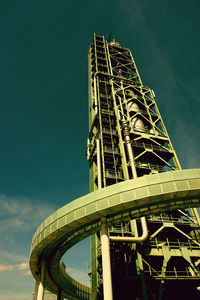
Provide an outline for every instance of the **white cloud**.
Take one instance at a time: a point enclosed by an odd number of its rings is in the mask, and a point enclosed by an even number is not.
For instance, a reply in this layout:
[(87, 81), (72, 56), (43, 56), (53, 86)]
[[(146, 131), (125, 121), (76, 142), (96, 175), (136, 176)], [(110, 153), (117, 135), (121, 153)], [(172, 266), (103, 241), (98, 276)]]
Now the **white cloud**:
[(32, 274), (30, 270), (27, 271), (22, 273), (23, 275), (28, 276), (32, 276)]
[(17, 215), (19, 216), (23, 216), (29, 218), (36, 220), (37, 219), (41, 219), (41, 217), (47, 217), (48, 213), (52, 213), (56, 208), (55, 206), (48, 203), (46, 203), (42, 201), (33, 201), (32, 199), (24, 197), (18, 197), (14, 198), (12, 197), (8, 197), (5, 195), (0, 194), (0, 204), (1, 208), (0, 215), (2, 216), (6, 215), (13, 216)]
[(29, 250), (31, 245), (31, 240), (34, 232), (40, 224), (42, 222), (52, 213), (57, 209), (54, 205), (40, 201), (33, 201), (29, 198), (19, 197), (8, 197), (5, 195), (0, 194), (0, 242), (1, 246), (0, 253), (0, 271), (6, 270), (17, 269), (25, 270), (26, 268), (25, 264), (21, 264), (21, 262), (28, 261)]
[(29, 267), (28, 263), (20, 263), (22, 264), (18, 264), (17, 267), (19, 270), (24, 270), (28, 268), (29, 268)]
[[(29, 267), (28, 263), (14, 264), (10, 264), (10, 265), (6, 263), (4, 264), (0, 264), (0, 272), (5, 271), (9, 271), (15, 269), (20, 270), (18, 271), (23, 271), (29, 268)], [(27, 276), (27, 272), (22, 272), (22, 274), (26, 274)]]
[[(33, 199), (22, 197), (10, 197), (0, 194), (0, 239), (1, 248), (0, 251), (0, 289), (1, 291), (0, 300), (29, 300), (32, 298), (31, 294), (34, 289), (34, 280), (29, 269), (28, 261), (29, 249), (30, 249), (32, 236), (37, 227), (51, 214), (56, 211), (57, 207), (54, 205)], [(12, 294), (11, 291), (15, 291)]]
[(16, 294), (16, 292), (13, 296), (13, 294), (6, 294), (8, 295), (4, 294), (0, 295), (0, 300), (31, 300), (32, 298), (30, 294)]
[(12, 262), (12, 264), (17, 263), (23, 261), (27, 261), (27, 256), (22, 255), (15, 252), (15, 253), (9, 250), (10, 251), (7, 251), (0, 249), (0, 259), (1, 257), (0, 261), (7, 262)]
[(12, 270), (15, 266), (16, 265), (12, 265), (2, 264), (0, 266), (0, 272), (5, 271)]
[(20, 197), (8, 197), (5, 195), (0, 194), (0, 208), (1, 206), (0, 215), (0, 242), (1, 246), (0, 253), (0, 271), (1, 275), (0, 280), (6, 271), (18, 271), (25, 276), (30, 275), (28, 268), (28, 264), (24, 261), (28, 261), (29, 249), (30, 249), (32, 236), (38, 225), (47, 217), (57, 209), (54, 205), (42, 202), (34, 201), (28, 198)]
[(1, 290), (0, 296), (0, 300), (11, 299), (18, 300), (25, 299), (29, 300), (32, 299), (31, 295), (34, 289), (34, 280), (32, 276), (29, 276), (29, 271), (28, 264), (24, 262), (23, 263), (17, 264), (1, 264), (0, 267), (0, 292)]
[(1, 219), (0, 222), (0, 232), (19, 229), (23, 228), (23, 231), (30, 230), (34, 228), (40, 224), (47, 217), (58, 208), (48, 203), (43, 202), (33, 201), (31, 199), (22, 197), (20, 198), (14, 198), (5, 196), (0, 194), (0, 205), (1, 209), (0, 214)]
[(71, 276), (76, 280), (88, 286), (90, 286), (90, 279), (87, 273), (75, 268), (70, 268), (66, 267), (66, 269), (67, 273)]

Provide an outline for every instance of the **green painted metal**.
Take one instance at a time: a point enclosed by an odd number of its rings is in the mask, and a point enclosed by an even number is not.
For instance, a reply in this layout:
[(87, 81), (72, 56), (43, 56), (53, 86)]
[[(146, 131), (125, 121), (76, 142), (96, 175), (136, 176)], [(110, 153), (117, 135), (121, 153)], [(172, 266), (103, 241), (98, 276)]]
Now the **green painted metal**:
[[(122, 47), (118, 42), (105, 40), (103, 36), (95, 34), (89, 50), (89, 129), (87, 157), (90, 165), (90, 190), (94, 191), (100, 188), (115, 185), (119, 182), (129, 180), (133, 178), (146, 176), (171, 170), (175, 171), (181, 169), (179, 161), (171, 142), (157, 105), (154, 91), (143, 84), (130, 49)], [(196, 209), (191, 209), (190, 213), (178, 210), (171, 215), (170, 211), (164, 214), (148, 217), (148, 224), (150, 239), (141, 246), (133, 245), (131, 251), (126, 252), (128, 247), (111, 243), (110, 248), (112, 259), (113, 290), (119, 292), (113, 296), (124, 300), (124, 290), (132, 295), (130, 299), (140, 298), (149, 299), (163, 299), (172, 297), (166, 294), (166, 279), (183, 279), (182, 266), (187, 265), (186, 277), (189, 278), (188, 268), (195, 270), (194, 263), (188, 261), (183, 254), (180, 241), (185, 243), (184, 250), (189, 256), (191, 252), (187, 249), (189, 242), (192, 249), (196, 243), (195, 253), (200, 255), (199, 238), (199, 230), (200, 220)], [(92, 299), (102, 299), (102, 267), (99, 240), (99, 233), (93, 236), (91, 241), (92, 255), (91, 265), (92, 275)], [(124, 227), (130, 227), (126, 234), (136, 236), (139, 221), (135, 219), (128, 224), (123, 223), (120, 230), (110, 228), (110, 234), (124, 235)], [(128, 273), (123, 270), (131, 265), (133, 270), (135, 264), (140, 267), (141, 272), (135, 271), (131, 284)], [(164, 244), (167, 249), (161, 256), (154, 255), (159, 244)], [(132, 285), (139, 286), (140, 292), (132, 294)], [(161, 281), (155, 286), (151, 281), (155, 279)], [(189, 280), (196, 280), (197, 276), (192, 276), (192, 272)], [(167, 190), (171, 188), (167, 183), (163, 189)], [(122, 257), (127, 255), (130, 264)], [(171, 256), (167, 258), (166, 255), (170, 250)], [(192, 258), (193, 262), (198, 260), (196, 256)], [(100, 143), (99, 149), (97, 145), (97, 138)], [(153, 272), (159, 266), (160, 270)], [(185, 224), (181, 223), (185, 217)], [(132, 258), (136, 256), (136, 262)], [(173, 261), (177, 256), (177, 262)], [(173, 290), (171, 286), (168, 291)], [(121, 271), (124, 275), (119, 275)], [(140, 273), (139, 277), (135, 276)]]
[[(199, 267), (200, 263), (200, 235), (199, 230), (200, 220), (196, 207), (200, 207), (200, 169), (182, 170), (157, 106), (154, 91), (143, 84), (130, 50), (121, 46), (115, 41), (106, 41), (103, 36), (94, 34), (93, 42), (90, 47), (88, 57), (89, 79), (89, 132), (87, 144), (87, 157), (90, 169), (90, 194), (75, 200), (57, 211), (46, 219), (38, 228), (33, 238), (30, 259), (30, 267), (33, 275), (37, 281), (41, 281), (41, 263), (44, 259), (47, 265), (45, 285), (47, 289), (56, 294), (71, 299), (87, 299), (98, 300), (102, 299), (102, 272), (100, 234), (100, 218), (106, 217), (111, 235), (126, 236), (140, 236), (140, 225), (138, 219), (142, 216), (147, 216), (149, 234), (149, 238), (140, 245), (133, 243), (110, 243), (111, 259), (113, 282), (113, 290), (117, 292), (117, 299), (124, 299), (124, 290), (130, 293), (128, 300), (137, 298), (146, 300), (163, 299), (171, 299), (174, 287), (180, 286), (180, 281), (184, 282), (185, 293), (195, 286), (194, 282), (200, 279)], [(87, 236), (91, 236), (91, 275), (92, 288), (87, 287), (75, 280), (66, 273), (65, 267), (61, 260), (64, 253), (75, 244)], [(189, 295), (195, 299), (195, 292)]]
[(46, 259), (48, 266), (48, 275), (46, 279), (46, 287), (51, 291), (55, 293), (62, 289), (62, 295), (71, 299), (90, 299), (90, 288), (87, 287), (77, 282), (66, 273), (64, 265), (60, 261), (62, 255), (72, 246), (84, 238), (99, 230), (100, 222), (100, 217), (106, 216), (108, 221), (109, 226), (141, 216), (168, 210), (173, 210), (178, 208), (195, 207), (200, 206), (200, 169), (193, 170), (184, 170), (157, 174), (123, 182), (117, 184), (91, 193), (83, 197), (77, 199), (58, 210), (44, 221), (38, 228), (33, 238), (30, 257), (30, 265), (31, 271), (36, 280), (40, 280), (40, 263), (42, 259)]

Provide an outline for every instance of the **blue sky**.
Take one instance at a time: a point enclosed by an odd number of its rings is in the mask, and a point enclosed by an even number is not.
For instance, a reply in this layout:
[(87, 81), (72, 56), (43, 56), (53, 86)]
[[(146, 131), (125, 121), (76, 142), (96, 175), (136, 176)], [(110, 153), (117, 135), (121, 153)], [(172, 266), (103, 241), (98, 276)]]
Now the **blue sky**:
[[(183, 168), (191, 168), (200, 167), (199, 158), (200, 149), (199, 116), (200, 104), (199, 87), (200, 59), (199, 52), (200, 40), (199, 36), (200, 26), (199, 16), (200, 2), (196, 0), (136, 0), (84, 1), (22, 0), (17, 1), (2, 0), (0, 4), (0, 205), (0, 300), (29, 300), (34, 287), (34, 281), (30, 275), (27, 263), (32, 236), (40, 223), (58, 208), (78, 197), (88, 193), (88, 164), (84, 156), (88, 127), (88, 113), (87, 54), (93, 32), (107, 36), (112, 28), (114, 38), (124, 46), (131, 49), (144, 84), (151, 87), (157, 95), (157, 102), (174, 147), (178, 155)], [(75, 247), (66, 257), (65, 261), (70, 272), (85, 282), (86, 277), (84, 273), (89, 259), (88, 243), (84, 240), (79, 247)]]

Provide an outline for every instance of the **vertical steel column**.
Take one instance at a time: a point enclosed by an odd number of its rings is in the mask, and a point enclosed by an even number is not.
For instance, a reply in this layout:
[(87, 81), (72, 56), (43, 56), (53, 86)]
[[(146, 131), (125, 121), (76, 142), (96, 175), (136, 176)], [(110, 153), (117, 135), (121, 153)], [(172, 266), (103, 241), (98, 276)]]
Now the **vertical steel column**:
[(38, 289), (37, 300), (43, 300), (44, 298), (45, 285), (46, 269), (46, 263), (45, 259), (42, 260), (41, 271), (41, 278)]
[(103, 286), (104, 300), (111, 300), (113, 299), (112, 288), (111, 266), (110, 257), (109, 238), (108, 234), (107, 221), (105, 217), (101, 219), (101, 241), (102, 253), (102, 257), (103, 277)]
[[(137, 259), (140, 275), (141, 284), (142, 288), (143, 300), (148, 300), (147, 289), (146, 283), (145, 281), (144, 270), (142, 258), (142, 256), (137, 250)], [(138, 230), (136, 222), (136, 220), (132, 220), (131, 222), (131, 226), (133, 230), (135, 233), (136, 237), (138, 237)], [(145, 225), (146, 223), (146, 217), (145, 219)]]
[(164, 285), (164, 280), (162, 280), (160, 284), (159, 294), (158, 299), (158, 300), (162, 300), (163, 291)]
[(130, 162), (133, 178), (136, 179), (137, 177), (137, 173), (134, 160), (134, 156), (131, 144), (131, 141), (129, 133), (129, 127), (127, 122), (125, 121), (123, 121), (123, 125), (124, 133), (127, 149)]
[(62, 300), (63, 298), (61, 292), (61, 290), (59, 290), (57, 296), (57, 300)]
[[(134, 158), (133, 150), (132, 149), (130, 137), (129, 132), (129, 127), (126, 121), (123, 121), (124, 130), (124, 134), (127, 148), (128, 153), (131, 167), (133, 178), (135, 179), (138, 177), (137, 174)], [(142, 256), (137, 250), (137, 257), (140, 271), (140, 275), (143, 293), (144, 300), (148, 300), (145, 281), (144, 272), (143, 267)], [(131, 223), (134, 224), (135, 228), (135, 230), (134, 230), (137, 236), (138, 236), (138, 232), (137, 227), (136, 220), (132, 220)], [(141, 220), (142, 224), (143, 222), (147, 231), (147, 222), (145, 217), (142, 217)]]
[(102, 182), (101, 167), (101, 162), (100, 147), (100, 141), (98, 137), (96, 140), (97, 157), (97, 171), (98, 177), (97, 175), (98, 183), (98, 189), (101, 189), (102, 187)]

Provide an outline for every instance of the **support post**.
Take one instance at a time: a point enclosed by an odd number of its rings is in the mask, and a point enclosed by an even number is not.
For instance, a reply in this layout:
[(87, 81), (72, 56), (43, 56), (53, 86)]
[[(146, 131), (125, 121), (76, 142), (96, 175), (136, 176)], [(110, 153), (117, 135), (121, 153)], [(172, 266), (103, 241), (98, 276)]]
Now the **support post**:
[(97, 169), (98, 177), (97, 175), (98, 181), (98, 189), (101, 189), (102, 187), (101, 171), (101, 163), (100, 148), (100, 142), (99, 138), (97, 139), (96, 139), (97, 155)]
[[(142, 256), (137, 250), (136, 248), (137, 260), (139, 271), (140, 277), (142, 290), (143, 300), (148, 300), (147, 287), (145, 280), (144, 271)], [(132, 220), (131, 223), (131, 228), (134, 232), (136, 237), (138, 237), (138, 229), (137, 227), (136, 220)], [(145, 220), (146, 222), (146, 217)]]
[(57, 299), (58, 300), (62, 300), (63, 298), (62, 297), (61, 290), (58, 290)]
[(144, 270), (142, 258), (142, 256), (137, 250), (137, 256), (138, 264), (140, 271), (140, 275), (142, 290), (143, 298), (144, 300), (148, 300), (147, 289), (146, 283), (145, 281)]
[(138, 178), (137, 177), (137, 173), (135, 164), (133, 151), (132, 149), (130, 136), (129, 131), (129, 127), (127, 121), (123, 121), (123, 125), (124, 133), (127, 149), (128, 154), (130, 162), (133, 178), (134, 179)]
[(108, 234), (107, 221), (105, 217), (101, 219), (101, 239), (102, 257), (103, 277), (103, 286), (104, 300), (111, 300), (113, 299), (112, 288), (111, 266), (110, 256), (109, 239)]
[(41, 278), (38, 289), (37, 300), (43, 300), (44, 298), (45, 284), (46, 268), (46, 263), (45, 259), (42, 260), (41, 271)]
[(159, 293), (158, 300), (162, 300), (163, 291), (164, 287), (164, 280), (162, 280), (160, 284)]

